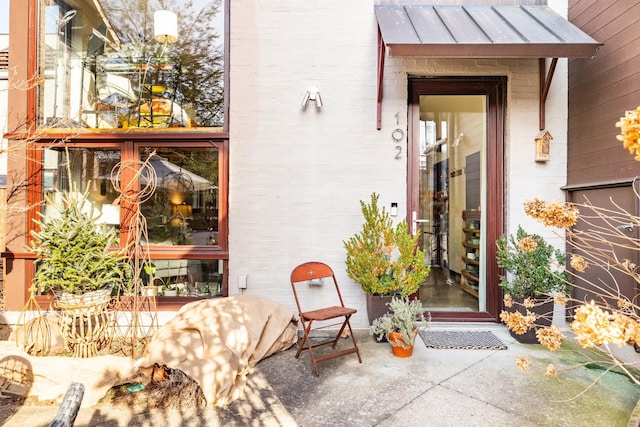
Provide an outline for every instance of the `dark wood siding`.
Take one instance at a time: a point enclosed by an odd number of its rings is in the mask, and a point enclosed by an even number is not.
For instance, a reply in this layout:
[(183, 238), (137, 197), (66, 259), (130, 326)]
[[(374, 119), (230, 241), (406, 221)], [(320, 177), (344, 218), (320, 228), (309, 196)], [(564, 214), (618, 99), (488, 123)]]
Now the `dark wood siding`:
[[(634, 215), (638, 215), (638, 201), (631, 182), (640, 173), (640, 165), (616, 138), (620, 131), (614, 125), (626, 111), (640, 106), (640, 2), (634, 0), (569, 0), (569, 20), (604, 45), (594, 59), (569, 59), (568, 160), (568, 199), (582, 204), (586, 199), (595, 206), (618, 210), (617, 206)], [(637, 284), (632, 278), (607, 271), (601, 268), (591, 268), (575, 279), (574, 297), (584, 301), (594, 297), (592, 283), (602, 283), (609, 286), (619, 285), (623, 295), (633, 300), (637, 295)], [(638, 251), (616, 248), (616, 256), (620, 259), (627, 259), (638, 264)], [(629, 231), (632, 237), (638, 238), (638, 228)], [(590, 215), (587, 209), (580, 212), (584, 215)], [(573, 248), (567, 248), (571, 252), (581, 252)], [(575, 230), (580, 230), (583, 225), (578, 224)]]
[[(598, 294), (602, 295), (602, 291), (593, 291), (595, 283), (608, 290), (607, 294), (614, 296), (619, 292), (630, 300), (637, 304), (636, 296), (638, 284), (632, 276), (607, 265), (607, 259), (603, 255), (599, 259), (600, 266), (590, 262), (591, 266), (583, 273), (573, 277), (574, 282), (573, 297), (581, 301), (588, 301), (592, 299), (598, 299)], [(603, 240), (591, 242), (594, 247), (605, 252), (613, 248), (616, 256), (619, 260), (628, 260), (637, 265), (639, 261), (639, 252), (630, 244), (628, 239), (638, 239), (638, 227), (614, 229), (610, 224), (599, 219), (597, 213), (583, 205), (580, 209), (581, 215), (589, 218), (591, 225), (586, 225), (583, 221), (579, 221), (573, 230), (577, 233), (584, 231), (598, 236)], [(593, 205), (619, 214), (624, 211), (629, 212), (637, 212), (638, 207), (632, 186), (611, 188), (589, 189), (571, 192), (571, 201), (578, 203), (584, 203), (586, 199)], [(591, 260), (594, 256), (595, 251), (591, 248), (582, 247), (577, 248), (569, 246), (568, 251)], [(602, 227), (603, 232), (597, 232), (598, 227)], [(610, 301), (615, 307), (616, 301)]]
[(625, 0), (606, 1), (598, 0), (569, 0), (569, 20), (604, 45), (593, 59), (569, 59), (568, 179), (568, 185), (572, 187), (583, 186), (587, 187), (598, 183), (629, 180), (640, 174), (640, 166), (616, 138), (619, 131), (615, 124), (625, 111), (640, 106), (640, 13), (640, 2)]

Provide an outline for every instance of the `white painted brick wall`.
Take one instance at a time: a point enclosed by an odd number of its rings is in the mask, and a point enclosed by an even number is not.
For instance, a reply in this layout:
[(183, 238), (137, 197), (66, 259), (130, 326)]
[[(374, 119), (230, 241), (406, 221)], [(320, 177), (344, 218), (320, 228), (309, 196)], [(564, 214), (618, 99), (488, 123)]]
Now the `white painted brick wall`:
[[(309, 0), (301, 2), (255, 0), (231, 3), (230, 76), (230, 262), (229, 287), (232, 294), (237, 293), (238, 276), (247, 275), (248, 292), (274, 299), (295, 310), (288, 276), (295, 265), (310, 260), (321, 260), (334, 267), (346, 303), (360, 310), (353, 321), (355, 327), (367, 327), (364, 293), (346, 276), (342, 241), (361, 229), (360, 199), (367, 199), (373, 191), (381, 194), (381, 204), (388, 208), (391, 202), (398, 202), (398, 220), (406, 215), (406, 145), (401, 160), (395, 160), (391, 132), (395, 127), (407, 127), (407, 75), (503, 75), (508, 77), (507, 122), (507, 194), (508, 228), (514, 231), (518, 223), (529, 223), (521, 208), (521, 201), (535, 197), (563, 197), (559, 187), (565, 183), (566, 105), (566, 64), (558, 66), (547, 104), (547, 127), (553, 135), (550, 162), (535, 164), (535, 137), (538, 133), (538, 60), (457, 60), (409, 58), (386, 58), (382, 131), (376, 130), (376, 80), (377, 28), (372, 1)], [(301, 112), (300, 104), (308, 86), (318, 86), (324, 103), (320, 112), (313, 105)], [(326, 286), (307, 291), (320, 304), (329, 303), (331, 287)], [(399, 113), (400, 124), (396, 125), (395, 113)]]

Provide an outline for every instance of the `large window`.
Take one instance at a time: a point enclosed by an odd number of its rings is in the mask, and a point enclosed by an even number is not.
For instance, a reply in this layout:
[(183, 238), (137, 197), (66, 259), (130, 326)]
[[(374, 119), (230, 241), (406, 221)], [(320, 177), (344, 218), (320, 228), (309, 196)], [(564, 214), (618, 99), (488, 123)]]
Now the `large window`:
[(124, 130), (132, 128), (160, 129), (175, 128), (206, 128), (223, 131), (224, 122), (224, 13), (222, 0), (129, 0), (42, 0), (40, 15), (44, 32), (40, 38), (39, 68), (44, 80), (39, 95), (38, 115), (40, 128), (82, 128)]
[(153, 245), (183, 245), (214, 246), (218, 244), (218, 150), (214, 148), (173, 148), (145, 147), (139, 149), (140, 159), (145, 167), (139, 180), (141, 187), (148, 184), (150, 174), (155, 176), (154, 192), (141, 203), (140, 208), (148, 226), (148, 242)]
[[(224, 266), (226, 254), (220, 244), (220, 184), (224, 185), (225, 179), (221, 176), (220, 159), (221, 145), (208, 143), (206, 147), (177, 148), (160, 145), (152, 147), (146, 143), (136, 143), (133, 151), (117, 148), (128, 144), (111, 143), (112, 148), (83, 147), (81, 143), (70, 147), (44, 149), (41, 173), (43, 208), (43, 222), (56, 212), (64, 192), (80, 192), (86, 196), (84, 209), (99, 217), (99, 222), (120, 231), (122, 243), (130, 242), (133, 219), (132, 212), (140, 212), (146, 225), (141, 233), (139, 242), (149, 249), (153, 271), (142, 277), (144, 286), (156, 285), (158, 295), (170, 296), (175, 291), (179, 297), (212, 297), (225, 295), (224, 282)], [(134, 201), (128, 197), (131, 193), (136, 194)]]
[(187, 297), (222, 296), (227, 294), (226, 274), (228, 255), (227, 221), (228, 137), (225, 120), (225, 10), (228, 0), (36, 0), (40, 6), (37, 68), (40, 76), (34, 110), (37, 114), (39, 150), (33, 150), (34, 164), (42, 165), (38, 183), (42, 189), (41, 200), (32, 192), (30, 201), (40, 207), (45, 219), (54, 211), (48, 204), (60, 199), (63, 192), (74, 191), (87, 193), (87, 207), (100, 215), (101, 222), (120, 231), (121, 245), (128, 245), (132, 240), (131, 232), (140, 214), (146, 225), (142, 239), (154, 268), (144, 285), (157, 284), (159, 295), (169, 296), (173, 290)]

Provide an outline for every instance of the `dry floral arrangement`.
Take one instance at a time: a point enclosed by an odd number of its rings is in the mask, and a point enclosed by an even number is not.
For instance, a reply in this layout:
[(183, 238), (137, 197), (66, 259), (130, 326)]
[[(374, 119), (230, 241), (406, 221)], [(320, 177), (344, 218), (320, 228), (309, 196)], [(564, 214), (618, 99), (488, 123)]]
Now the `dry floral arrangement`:
[[(531, 329), (535, 329), (538, 342), (551, 351), (559, 350), (564, 341), (573, 340), (584, 349), (595, 350), (597, 356), (581, 364), (563, 369), (568, 370), (580, 366), (585, 366), (596, 360), (604, 369), (592, 385), (610, 371), (616, 370), (625, 374), (634, 383), (640, 385), (637, 363), (630, 363), (619, 357), (616, 347), (633, 346), (640, 353), (640, 308), (633, 292), (625, 292), (625, 287), (635, 289), (640, 283), (640, 272), (637, 265), (622, 254), (640, 250), (640, 240), (632, 230), (640, 228), (640, 217), (634, 215), (611, 199), (611, 207), (596, 206), (587, 200), (582, 203), (560, 202), (556, 200), (549, 202), (535, 199), (524, 203), (525, 213), (548, 227), (553, 227), (563, 232), (558, 234), (565, 240), (570, 254), (567, 271), (574, 280), (572, 284), (573, 292), (554, 292), (550, 294), (556, 303), (566, 307), (571, 315), (569, 325), (570, 331), (563, 331), (555, 326), (541, 326), (541, 318), (529, 311), (525, 315), (513, 313), (515, 303), (511, 294), (505, 291), (503, 312), (501, 318), (513, 333), (523, 333)], [(617, 137), (635, 158), (640, 161), (640, 107), (625, 113), (616, 126), (621, 128), (621, 133)], [(517, 356), (516, 363), (519, 368), (526, 371), (532, 367), (532, 361), (525, 356)], [(544, 375), (555, 377), (561, 369), (549, 363), (544, 369)], [(521, 250), (535, 250), (535, 246), (525, 242), (516, 242)], [(526, 298), (522, 304), (526, 306), (533, 304), (532, 299)], [(640, 195), (634, 186), (635, 198), (640, 201)], [(582, 275), (590, 270), (595, 270), (596, 274)]]

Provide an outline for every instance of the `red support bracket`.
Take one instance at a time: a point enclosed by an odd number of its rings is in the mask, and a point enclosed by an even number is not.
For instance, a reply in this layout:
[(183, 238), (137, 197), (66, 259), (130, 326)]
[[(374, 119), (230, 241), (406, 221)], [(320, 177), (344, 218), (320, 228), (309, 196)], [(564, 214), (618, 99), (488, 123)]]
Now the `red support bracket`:
[(539, 107), (539, 130), (545, 130), (545, 109), (546, 101), (550, 87), (557, 63), (558, 58), (552, 58), (548, 73), (546, 69), (546, 58), (540, 58), (539, 61), (540, 88)]
[(381, 129), (382, 102), (383, 86), (384, 67), (385, 57), (385, 47), (381, 32), (378, 26), (378, 59), (377, 63), (378, 69), (377, 75), (378, 79), (377, 84), (377, 130)]

